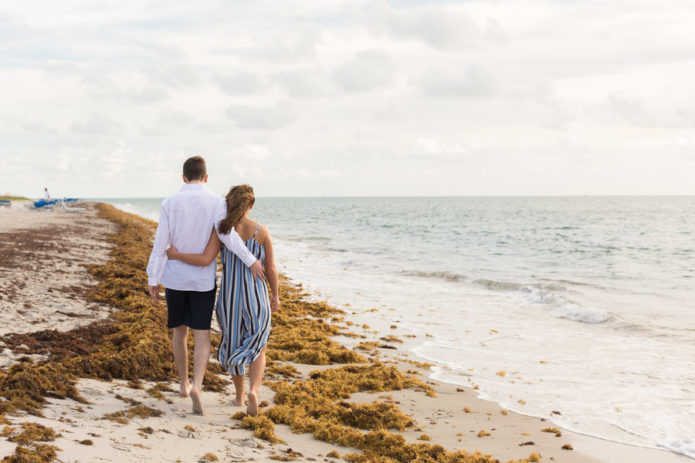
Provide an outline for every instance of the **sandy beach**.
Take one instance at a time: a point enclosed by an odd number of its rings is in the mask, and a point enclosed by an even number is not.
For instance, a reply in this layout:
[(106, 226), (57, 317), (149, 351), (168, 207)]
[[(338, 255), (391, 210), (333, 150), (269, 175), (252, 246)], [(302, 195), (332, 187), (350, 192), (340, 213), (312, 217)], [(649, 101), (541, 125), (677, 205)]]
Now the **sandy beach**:
[(347, 313), (321, 302), (313, 302), (299, 282), (281, 281), (282, 310), (274, 316), (268, 355), (268, 370), (261, 390), (262, 414), (254, 420), (243, 416), (243, 408), (232, 405), (233, 385), (213, 360), (205, 382), (205, 416), (192, 414), (189, 400), (178, 397), (165, 320), (165, 306), (152, 303), (145, 292), (145, 268), (155, 224), (107, 205), (85, 204), (85, 211), (29, 211), (16, 201), (11, 208), (0, 209), (0, 421), (4, 421), (0, 450), (5, 461), (117, 462), (164, 461), (352, 461), (399, 462), (403, 461), (476, 462), (513, 461), (570, 462), (647, 462), (684, 463), (692, 460), (670, 452), (624, 445), (559, 429), (552, 422), (506, 411), (496, 404), (478, 398), (476, 390), (428, 380), (428, 368), (408, 350), (418, 340), (400, 335), (396, 324), (383, 329), (371, 320), (387, 320), (387, 313), (372, 314), (366, 306)]

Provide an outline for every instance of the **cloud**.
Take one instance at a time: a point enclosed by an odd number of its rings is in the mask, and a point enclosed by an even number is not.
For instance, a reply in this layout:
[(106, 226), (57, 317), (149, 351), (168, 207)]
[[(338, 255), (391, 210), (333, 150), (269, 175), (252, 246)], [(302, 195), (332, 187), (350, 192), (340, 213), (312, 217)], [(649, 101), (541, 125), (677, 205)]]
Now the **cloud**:
[(334, 170), (329, 170), (315, 169), (304, 167), (292, 167), (281, 175), (287, 177), (310, 178), (327, 178), (338, 177), (342, 176), (341, 172)]
[(294, 98), (305, 99), (324, 97), (331, 93), (331, 88), (323, 70), (320, 68), (292, 68), (282, 70), (277, 72), (272, 75), (272, 81), (286, 92), (290, 96)]
[(626, 122), (632, 126), (640, 128), (692, 128), (695, 124), (695, 112), (689, 108), (681, 101), (674, 104), (668, 104), (662, 101), (652, 101), (649, 105), (643, 98), (632, 96), (621, 92), (617, 92), (609, 95), (607, 99), (607, 104), (609, 108), (623, 118)]
[(256, 144), (247, 144), (249, 145), (236, 146), (230, 149), (229, 159), (236, 159), (241, 158), (252, 161), (266, 161), (271, 155), (271, 151), (267, 146)]
[(479, 144), (473, 143), (447, 142), (432, 138), (421, 137), (416, 139), (411, 143), (409, 157), (417, 159), (428, 160), (451, 161), (459, 160), (476, 152), (480, 153), (485, 147)]
[(386, 35), (400, 39), (418, 40), (433, 48), (444, 50), (458, 50), (478, 46), (486, 39), (498, 39), (504, 35), (500, 26), (495, 20), (487, 20), (484, 27), (479, 26), (468, 14), (453, 11), (437, 6), (420, 8), (396, 9), (381, 5), (371, 10), (369, 24), (371, 31), (378, 35)]
[(231, 105), (226, 110), (227, 117), (238, 127), (244, 129), (273, 130), (279, 129), (290, 124), (296, 119), (297, 115), (294, 108), (294, 104), (289, 101), (281, 101), (272, 106), (259, 106)]
[(122, 128), (122, 124), (109, 116), (99, 113), (92, 113), (85, 119), (81, 121), (73, 123), (70, 127), (72, 131), (84, 135), (104, 135), (113, 134), (120, 131)]
[(445, 97), (486, 98), (496, 94), (496, 84), (494, 78), (486, 71), (480, 67), (474, 66), (469, 66), (464, 69), (458, 70), (453, 73), (451, 69), (437, 70), (431, 69), (425, 72), (421, 78), (419, 84), (422, 91), (426, 96)]
[(256, 41), (262, 43), (261, 47), (247, 49), (245, 52), (245, 57), (255, 60), (261, 59), (273, 62), (294, 62), (310, 60), (314, 60), (317, 56), (317, 46), (321, 40), (321, 30), (295, 27), (290, 30), (276, 32), (268, 37), (264, 31), (263, 35), (256, 38)]
[(153, 85), (149, 85), (142, 88), (131, 88), (124, 91), (123, 95), (126, 100), (135, 104), (145, 104), (156, 103), (168, 100), (169, 96), (168, 92), (160, 86)]
[(256, 74), (245, 71), (239, 71), (231, 74), (226, 74), (218, 73), (213, 78), (214, 83), (227, 94), (234, 95), (255, 94), (261, 92), (264, 88), (263, 82)]
[(165, 86), (172, 88), (187, 88), (201, 86), (202, 80), (199, 71), (189, 64), (185, 64), (181, 63), (167, 66), (157, 66), (149, 69), (148, 72), (153, 80)]
[(333, 74), (334, 78), (344, 91), (349, 92), (363, 92), (378, 89), (390, 85), (393, 80), (393, 67), (390, 56), (386, 53), (376, 50), (367, 50), (359, 52), (349, 61), (336, 69)]

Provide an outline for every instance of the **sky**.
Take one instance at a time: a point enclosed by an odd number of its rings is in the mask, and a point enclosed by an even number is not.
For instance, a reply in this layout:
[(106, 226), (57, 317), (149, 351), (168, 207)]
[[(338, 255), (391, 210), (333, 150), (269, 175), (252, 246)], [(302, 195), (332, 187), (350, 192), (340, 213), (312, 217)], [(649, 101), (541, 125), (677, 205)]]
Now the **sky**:
[(191, 155), (202, 155), (207, 159), (210, 189), (221, 194), (236, 183), (251, 183), (258, 196), (540, 195), (695, 195), (695, 9), (691, 0), (585, 0), (391, 1), (283, 0), (167, 2), (161, 1), (26, 0), (0, 4), (0, 191), (39, 198), (46, 186), (55, 197), (164, 197), (179, 189), (182, 162)]

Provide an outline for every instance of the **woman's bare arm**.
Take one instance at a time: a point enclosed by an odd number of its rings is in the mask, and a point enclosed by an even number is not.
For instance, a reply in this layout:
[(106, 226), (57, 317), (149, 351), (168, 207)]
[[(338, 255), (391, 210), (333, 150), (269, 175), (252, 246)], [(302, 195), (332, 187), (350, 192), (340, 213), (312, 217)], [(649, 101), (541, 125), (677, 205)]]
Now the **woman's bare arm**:
[(266, 278), (269, 284), (272, 293), (271, 304), (271, 311), (274, 312), (279, 309), (280, 305), (278, 287), (278, 276), (275, 264), (274, 253), (270, 234), (266, 227), (262, 226), (265, 236), (263, 245), (265, 249), (265, 268)]
[(176, 248), (172, 246), (167, 250), (167, 257), (172, 260), (179, 260), (192, 265), (199, 266), (207, 266), (215, 259), (220, 249), (221, 243), (214, 228), (211, 233), (209, 241), (203, 253), (204, 254), (181, 254)]

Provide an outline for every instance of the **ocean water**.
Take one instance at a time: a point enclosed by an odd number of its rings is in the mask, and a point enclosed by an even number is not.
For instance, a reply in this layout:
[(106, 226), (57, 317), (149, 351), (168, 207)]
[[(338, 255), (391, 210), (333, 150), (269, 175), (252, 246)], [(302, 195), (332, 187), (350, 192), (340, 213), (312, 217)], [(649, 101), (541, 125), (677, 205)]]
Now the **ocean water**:
[[(417, 334), (413, 353), (435, 364), (433, 378), (467, 386), (477, 385), (480, 395), (519, 413), (544, 417), (570, 430), (646, 447), (661, 447), (695, 458), (695, 197), (455, 197), (449, 198), (258, 198), (253, 217), (271, 228), (280, 269), (319, 297), (352, 312), (355, 320), (389, 332), (388, 325), (398, 324), (397, 334)], [(156, 220), (161, 199), (107, 199), (120, 208)], [(376, 313), (366, 311), (374, 307), (383, 309)]]

